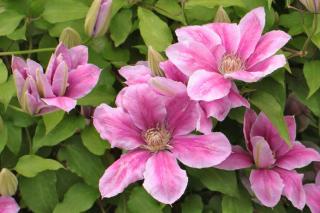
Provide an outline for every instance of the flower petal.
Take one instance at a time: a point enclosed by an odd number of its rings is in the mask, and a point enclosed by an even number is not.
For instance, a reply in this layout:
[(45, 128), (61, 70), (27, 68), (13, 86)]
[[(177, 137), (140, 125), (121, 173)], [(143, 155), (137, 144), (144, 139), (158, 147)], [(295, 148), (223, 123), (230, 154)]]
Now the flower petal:
[(261, 37), (262, 32), (265, 24), (265, 12), (263, 7), (260, 7), (253, 10), (252, 10), (243, 17), (240, 22), (239, 25), (240, 30), (241, 38), (238, 49), (237, 55), (241, 57), (244, 61), (245, 60), (254, 52), (255, 48)]
[(251, 188), (255, 194), (262, 204), (268, 207), (274, 207), (280, 200), (281, 196), (284, 186), (283, 181), (278, 173), (272, 170), (264, 169), (260, 169), (258, 170), (252, 170), (250, 177)]
[(180, 69), (184, 74), (188, 76), (197, 70), (202, 69), (210, 71), (217, 71), (217, 60), (207, 47), (199, 43), (190, 41), (185, 41), (183, 42), (176, 43), (168, 47), (166, 54), (172, 63)]
[(268, 58), (272, 56), (290, 40), (291, 36), (284, 32), (279, 30), (275, 31), (273, 31), (269, 32), (262, 36), (259, 42), (256, 47), (255, 51), (254, 52), (249, 58), (247, 62), (247, 67), (251, 69), (251, 67)]
[(243, 133), (245, 140), (248, 151), (252, 151), (251, 136), (251, 131), (252, 127), (255, 122), (257, 118), (257, 115), (254, 110), (250, 109), (247, 109), (244, 116), (243, 129)]
[(255, 163), (255, 164), (257, 167), (258, 168), (267, 168), (271, 166), (275, 163), (276, 160), (275, 159), (268, 143), (263, 137), (259, 136), (255, 136), (251, 138), (251, 142), (253, 147), (253, 155)]
[(101, 70), (96, 66), (92, 64), (87, 64), (85, 65), (81, 65), (79, 66), (75, 69), (69, 72), (68, 83), (69, 85), (66, 92), (66, 96), (76, 99), (83, 97), (89, 93), (96, 85), (98, 82)]
[(143, 173), (145, 169), (147, 161), (151, 155), (149, 152), (141, 150), (135, 150), (122, 155), (121, 158), (116, 161), (108, 168), (100, 179), (99, 183), (99, 187), (100, 191), (102, 197), (106, 197), (109, 198), (114, 196), (124, 191), (125, 188), (132, 183), (143, 179)]
[(184, 41), (195, 41), (205, 46), (210, 50), (212, 50), (215, 45), (221, 44), (221, 40), (219, 36), (211, 29), (206, 26), (186, 26), (188, 27), (183, 27), (178, 29), (175, 31), (179, 42)]
[(16, 202), (12, 197), (2, 196), (0, 196), (0, 213), (18, 213), (20, 209), (20, 208)]
[(164, 98), (160, 95), (154, 92), (150, 86), (146, 84), (137, 84), (131, 86), (127, 88), (123, 96), (122, 102), (123, 106), (128, 112), (132, 120), (136, 126), (142, 130), (146, 130), (150, 128), (154, 128), (158, 125), (163, 123), (166, 115), (166, 111), (164, 103)]
[(227, 170), (236, 170), (240, 169), (247, 168), (251, 167), (253, 164), (253, 160), (250, 154), (245, 151), (241, 146), (237, 145), (236, 146), (232, 146), (232, 150), (231, 153), (227, 159), (223, 161), (223, 162), (216, 166), (215, 167), (220, 169)]
[(208, 134), (211, 133), (213, 126), (213, 124), (211, 118), (208, 118), (207, 114), (206, 116), (206, 113), (200, 104), (198, 104), (198, 111), (199, 115), (197, 123), (197, 125), (196, 129), (204, 134)]
[(313, 161), (320, 161), (320, 154), (315, 150), (311, 148), (307, 148), (299, 142), (295, 142), (289, 151), (287, 152), (283, 155), (278, 158), (276, 163), (278, 167), (280, 167), (284, 169), (290, 170), (298, 168), (301, 168), (308, 165)]
[(119, 71), (119, 74), (125, 78), (126, 80), (125, 84), (130, 85), (141, 83), (146, 83), (150, 80), (151, 76), (151, 71), (147, 66), (136, 64), (138, 65), (130, 66), (126, 66), (122, 67)]
[(169, 101), (166, 106), (167, 114), (167, 120), (166, 118), (167, 126), (168, 130), (171, 132), (172, 136), (179, 135), (184, 135), (188, 134), (193, 131), (196, 127), (199, 114), (198, 113), (197, 103), (193, 101), (190, 100), (188, 96), (184, 95), (180, 96), (178, 96)]
[(187, 88), (188, 93), (191, 99), (195, 100), (210, 101), (220, 99), (228, 95), (230, 91), (232, 84), (230, 80), (224, 78), (224, 76), (214, 72), (210, 72), (203, 70), (199, 70), (197, 71), (191, 75), (189, 81)]
[(226, 51), (226, 54), (233, 54), (237, 53), (238, 48), (240, 41), (240, 29), (238, 25), (237, 24), (223, 23), (214, 23), (212, 24), (208, 24), (207, 26), (212, 29), (220, 36), (221, 42), (224, 47)]
[(306, 194), (306, 203), (310, 209), (312, 213), (319, 213), (320, 207), (320, 186), (315, 184), (307, 184), (303, 186)]
[(54, 106), (63, 110), (67, 112), (71, 111), (76, 105), (76, 100), (73, 99), (68, 97), (65, 97), (61, 96), (63, 97), (47, 98), (42, 98), (42, 102), (43, 100), (47, 105)]
[(304, 208), (306, 201), (306, 197), (302, 182), (304, 174), (300, 174), (293, 170), (291, 171), (279, 168), (275, 168), (274, 171), (275, 171), (279, 174), (282, 179), (284, 184), (284, 188), (283, 195), (287, 197), (292, 203), (295, 207), (301, 210)]
[(141, 136), (141, 131), (133, 123), (131, 119), (128, 114), (124, 112), (122, 108), (113, 108), (105, 104), (101, 104), (101, 105), (97, 107), (94, 113), (93, 118), (93, 123), (95, 127), (100, 134), (101, 138), (109, 141), (112, 147), (117, 147), (129, 150), (136, 148), (143, 144), (143, 140)]
[(194, 135), (182, 136), (174, 137), (170, 143), (173, 148), (172, 149), (173, 154), (184, 164), (190, 167), (197, 168), (204, 168), (211, 167), (217, 165), (226, 159), (230, 155), (231, 151), (231, 146), (228, 140), (225, 135), (219, 132), (215, 132), (207, 135)]
[(144, 181), (143, 185), (147, 192), (153, 197), (160, 202), (167, 204), (172, 204), (182, 196), (187, 186), (188, 179), (185, 171), (180, 168), (173, 154), (167, 151), (162, 151), (152, 155), (147, 162), (146, 167), (144, 174)]
[(149, 83), (159, 94), (171, 97), (174, 96), (178, 95), (182, 95), (187, 94), (187, 90), (186, 85), (181, 82), (179, 82), (172, 80), (168, 78), (162, 77), (154, 77), (149, 80)]
[(160, 65), (161, 68), (164, 72), (166, 77), (175, 81), (181, 82), (187, 85), (188, 77), (179, 70), (171, 61), (167, 60), (168, 61), (161, 62)]
[(212, 101), (208, 102), (203, 101), (202, 100), (201, 105), (205, 111), (207, 116), (213, 117), (217, 119), (219, 121), (223, 121), (226, 117), (230, 111), (231, 107), (231, 104), (229, 99), (226, 95), (226, 97)]
[(83, 65), (87, 64), (88, 60), (88, 48), (86, 46), (82, 45), (78, 45), (78, 46), (73, 47), (69, 50), (70, 58), (71, 56), (71, 60), (72, 66), (71, 64), (71, 69), (77, 68), (79, 65)]

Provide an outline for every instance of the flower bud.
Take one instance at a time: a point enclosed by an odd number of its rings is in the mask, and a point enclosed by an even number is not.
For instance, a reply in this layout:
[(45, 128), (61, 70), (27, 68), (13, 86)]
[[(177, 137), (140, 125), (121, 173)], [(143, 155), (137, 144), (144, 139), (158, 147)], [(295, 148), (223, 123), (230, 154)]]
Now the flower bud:
[(160, 66), (160, 62), (164, 61), (164, 59), (160, 53), (155, 50), (150, 46), (148, 48), (148, 57), (147, 55), (148, 61), (148, 65), (151, 71), (153, 76), (159, 76), (163, 77), (164, 76), (164, 72), (161, 70)]
[(319, 0), (300, 0), (300, 1), (306, 8), (309, 12), (314, 13), (319, 13)]
[(68, 48), (72, 48), (73, 47), (81, 44), (81, 38), (78, 32), (73, 29), (74, 28), (68, 27), (64, 29), (60, 35), (59, 40), (61, 42)]
[(217, 11), (216, 14), (214, 21), (215, 22), (227, 23), (231, 23), (231, 21), (228, 15), (222, 6), (220, 6)]
[(88, 36), (93, 37), (98, 37), (103, 35), (107, 32), (109, 25), (111, 17), (112, 1), (113, 0), (94, 0), (87, 14), (85, 21), (84, 29)]
[(18, 182), (18, 181), (15, 175), (9, 170), (5, 168), (3, 168), (0, 173), (0, 194), (3, 196), (11, 196), (15, 194), (17, 190)]

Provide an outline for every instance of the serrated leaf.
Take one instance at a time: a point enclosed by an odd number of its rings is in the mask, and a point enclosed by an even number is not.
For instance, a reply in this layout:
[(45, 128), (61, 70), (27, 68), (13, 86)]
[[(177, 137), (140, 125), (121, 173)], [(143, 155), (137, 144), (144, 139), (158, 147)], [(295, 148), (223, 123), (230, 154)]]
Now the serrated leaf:
[(289, 146), (291, 145), (287, 127), (283, 116), (283, 110), (281, 106), (277, 101), (271, 94), (261, 91), (256, 91), (250, 98), (250, 102), (256, 106), (267, 115), (267, 116), (278, 131), (280, 135)]
[(156, 50), (159, 51), (164, 51), (171, 43), (173, 38), (172, 37), (171, 31), (166, 22), (162, 21), (159, 17), (149, 10), (141, 7), (138, 8), (139, 25), (140, 33), (146, 44), (146, 45), (151, 46)]
[(91, 153), (81, 144), (80, 140), (77, 136), (74, 141), (65, 145), (65, 146), (61, 148), (58, 154), (58, 158), (62, 161), (66, 161), (68, 168), (73, 172), (84, 179), (87, 184), (94, 187), (98, 187), (98, 181), (102, 175), (105, 168), (102, 163), (101, 159)]
[(84, 183), (76, 183), (67, 191), (62, 202), (58, 204), (57, 205), (54, 210), (53, 213), (76, 213), (83, 212), (91, 208), (95, 201), (99, 196), (99, 192), (97, 189), (87, 185)]
[(19, 177), (19, 187), (21, 194), (21, 196), (24, 202), (29, 209), (36, 213), (52, 213), (55, 207), (58, 202), (58, 197), (56, 189), (56, 184), (57, 180), (56, 175), (53, 171), (48, 171), (39, 174), (35, 177), (31, 178), (27, 178), (22, 176)]
[(44, 171), (49, 170), (57, 170), (64, 167), (58, 162), (58, 161), (50, 159), (43, 158), (39, 156), (35, 155), (25, 155), (21, 157), (20, 157), (18, 162), (16, 166), (15, 165), (15, 170), (20, 174), (26, 177), (33, 177)]

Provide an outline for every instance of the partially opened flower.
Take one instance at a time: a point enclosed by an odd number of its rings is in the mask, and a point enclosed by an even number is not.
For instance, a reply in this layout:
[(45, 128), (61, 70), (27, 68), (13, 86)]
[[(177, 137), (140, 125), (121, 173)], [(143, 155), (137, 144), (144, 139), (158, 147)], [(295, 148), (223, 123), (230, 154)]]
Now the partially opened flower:
[(234, 146), (231, 155), (221, 164), (217, 167), (228, 170), (247, 168), (255, 165), (251, 172), (250, 179), (251, 188), (262, 204), (269, 207), (273, 207), (279, 202), (281, 195), (286, 196), (296, 208), (303, 209), (306, 201), (305, 193), (303, 189), (302, 181), (303, 175), (296, 172), (295, 169), (305, 167), (313, 161), (320, 161), (320, 155), (316, 150), (306, 147), (299, 142), (295, 141), (296, 133), (296, 124), (293, 116), (286, 116), (285, 119), (289, 133), (292, 146), (288, 146), (280, 136), (278, 132), (263, 112), (258, 115), (252, 110), (248, 110), (245, 114), (243, 130), (247, 147), (247, 151), (243, 150), (240, 146)]
[(246, 82), (255, 82), (259, 80), (277, 69), (283, 67), (286, 63), (285, 55), (273, 55), (288, 42), (290, 36), (284, 32), (279, 30), (272, 31), (262, 35), (262, 33), (265, 23), (265, 13), (262, 7), (253, 10), (243, 17), (238, 25), (230, 23), (214, 23), (201, 26), (190, 26), (181, 28), (176, 31), (178, 39), (178, 43), (172, 45), (167, 49), (166, 53), (170, 61), (180, 69), (185, 74), (190, 77), (188, 84), (188, 94), (194, 100), (211, 101), (223, 98), (229, 94), (232, 87), (232, 80), (238, 80)]
[(178, 96), (169, 101), (165, 97), (154, 92), (147, 83), (128, 86), (122, 98), (121, 107), (113, 108), (104, 104), (100, 105), (95, 111), (93, 121), (95, 127), (102, 138), (108, 140), (113, 147), (117, 147), (129, 151), (124, 154), (106, 170), (100, 181), (99, 185), (100, 191), (103, 197), (112, 197), (122, 192), (131, 183), (144, 179), (143, 185), (147, 192), (151, 194), (154, 198), (163, 203), (171, 204), (181, 197), (186, 188), (188, 180), (186, 172), (179, 167), (177, 159), (187, 166), (198, 168), (210, 167), (218, 164), (227, 158), (231, 151), (231, 147), (227, 138), (221, 133), (217, 132), (206, 135), (193, 135), (192, 132), (195, 128), (197, 120), (197, 110), (195, 106), (196, 102), (191, 102), (184, 96)]
[(20, 209), (18, 205), (15, 200), (11, 197), (7, 196), (0, 196), (0, 213), (18, 213)]
[[(126, 85), (131, 85), (145, 83), (149, 83), (152, 87), (156, 91), (160, 94), (170, 97), (177, 95), (183, 95), (187, 96), (187, 87), (188, 77), (181, 72), (176, 66), (169, 61), (165, 61), (160, 64), (160, 66), (165, 75), (164, 77), (154, 76), (152, 72), (145, 62), (140, 62), (133, 66), (126, 66), (121, 68), (119, 72), (126, 80)], [(212, 122), (210, 117), (213, 117), (220, 121), (224, 120), (231, 108), (243, 106), (249, 107), (249, 103), (239, 93), (237, 88), (234, 83), (232, 88), (227, 96), (220, 99), (209, 102), (202, 101), (196, 102), (196, 106), (198, 109), (198, 115), (197, 130), (198, 130), (204, 133), (210, 133), (212, 128)], [(121, 94), (124, 94), (126, 88), (118, 95), (117, 103), (121, 102)], [(191, 99), (188, 100), (192, 101)]]
[(307, 205), (310, 209), (312, 213), (319, 213), (320, 211), (320, 172), (317, 173), (316, 179), (314, 184), (308, 184), (304, 185), (304, 189), (306, 194), (306, 203)]
[(86, 46), (78, 46), (68, 49), (62, 44), (59, 44), (51, 58), (45, 74), (41, 65), (29, 59), (25, 62), (22, 58), (16, 57), (12, 57), (12, 68), (17, 90), (19, 102), (25, 111), (31, 114), (44, 114), (59, 109), (61, 109), (68, 112), (76, 106), (76, 100), (84, 96), (90, 92), (97, 83), (98, 81), (101, 70), (96, 66), (92, 64), (88, 64), (88, 52)]

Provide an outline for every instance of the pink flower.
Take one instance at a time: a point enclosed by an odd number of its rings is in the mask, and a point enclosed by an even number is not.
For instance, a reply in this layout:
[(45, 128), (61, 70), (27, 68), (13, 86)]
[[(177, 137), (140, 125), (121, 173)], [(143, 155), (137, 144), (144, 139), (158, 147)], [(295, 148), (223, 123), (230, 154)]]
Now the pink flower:
[(31, 114), (44, 114), (59, 109), (61, 109), (68, 112), (76, 106), (76, 100), (84, 96), (90, 92), (97, 83), (101, 71), (97, 66), (87, 63), (88, 59), (88, 52), (86, 46), (78, 46), (68, 49), (62, 44), (59, 44), (51, 58), (45, 74), (41, 65), (29, 59), (25, 62), (22, 58), (16, 57), (12, 57), (12, 68), (17, 90), (19, 102), (24, 110)]
[(187, 88), (189, 96), (194, 100), (211, 101), (220, 99), (228, 95), (233, 86), (232, 80), (240, 80), (246, 82), (255, 82), (259, 80), (279, 68), (283, 67), (286, 64), (285, 55), (274, 55), (277, 51), (287, 43), (291, 36), (280, 30), (268, 32), (264, 36), (262, 33), (265, 23), (265, 10), (261, 7), (253, 10), (243, 17), (238, 25), (230, 23), (214, 23), (201, 26), (190, 26), (181, 28), (176, 31), (178, 39), (178, 43), (172, 45), (167, 49), (166, 53), (170, 61), (189, 77), (188, 88)]
[(170, 101), (165, 97), (154, 92), (147, 83), (128, 86), (121, 100), (121, 107), (113, 108), (107, 105), (103, 104), (96, 108), (93, 118), (93, 122), (95, 127), (100, 134), (101, 138), (108, 140), (113, 147), (117, 147), (129, 151), (124, 154), (107, 169), (101, 179), (99, 185), (100, 191), (103, 197), (112, 197), (122, 192), (131, 183), (144, 179), (143, 185), (147, 192), (151, 194), (154, 198), (163, 203), (171, 204), (181, 197), (186, 188), (188, 180), (186, 172), (179, 167), (177, 159), (187, 166), (198, 168), (211, 167), (220, 163), (227, 158), (231, 151), (231, 147), (227, 138), (221, 133), (217, 132), (206, 135), (195, 135), (191, 134), (196, 126), (198, 114), (195, 102), (191, 102), (184, 96), (177, 96)]
[(320, 213), (320, 173), (319, 171), (315, 181), (315, 184), (308, 184), (304, 185), (304, 189), (306, 194), (306, 203), (307, 205), (310, 209), (312, 213)]
[[(177, 95), (183, 95), (187, 96), (187, 87), (188, 77), (181, 72), (178, 68), (169, 61), (165, 61), (160, 64), (161, 67), (164, 72), (165, 77), (153, 77), (150, 69), (145, 62), (139, 62), (133, 66), (126, 66), (121, 68), (119, 72), (126, 80), (127, 85), (132, 85), (144, 83), (149, 83), (157, 93), (170, 97)], [(213, 101), (209, 102), (201, 101), (196, 101), (199, 115), (196, 129), (204, 133), (210, 133), (212, 128), (212, 122), (210, 117), (214, 117), (220, 121), (224, 120), (231, 108), (243, 106), (249, 107), (248, 101), (242, 97), (239, 93), (235, 84), (234, 83), (231, 91), (226, 97)], [(119, 104), (121, 98), (124, 91), (122, 91), (118, 97), (116, 102)], [(188, 100), (192, 101), (191, 99)]]
[(18, 213), (20, 209), (18, 205), (15, 200), (11, 197), (4, 196), (0, 196), (0, 213)]
[(255, 169), (252, 169), (250, 177), (251, 188), (262, 204), (269, 207), (273, 207), (279, 202), (281, 195), (286, 196), (296, 208), (303, 209), (306, 201), (305, 193), (303, 189), (302, 182), (303, 174), (300, 174), (295, 171), (296, 168), (301, 168), (308, 165), (313, 161), (320, 161), (320, 156), (318, 152), (311, 148), (307, 148), (296, 140), (295, 142), (296, 130), (296, 124), (293, 116), (286, 116), (285, 119), (289, 133), (292, 146), (290, 147), (286, 144), (268, 118), (262, 112), (257, 116), (253, 110), (248, 110), (245, 114), (243, 130), (247, 148), (246, 152), (239, 146), (234, 146), (232, 150), (232, 154), (221, 164), (216, 167), (231, 170), (246, 168), (251, 167), (254, 163)]

